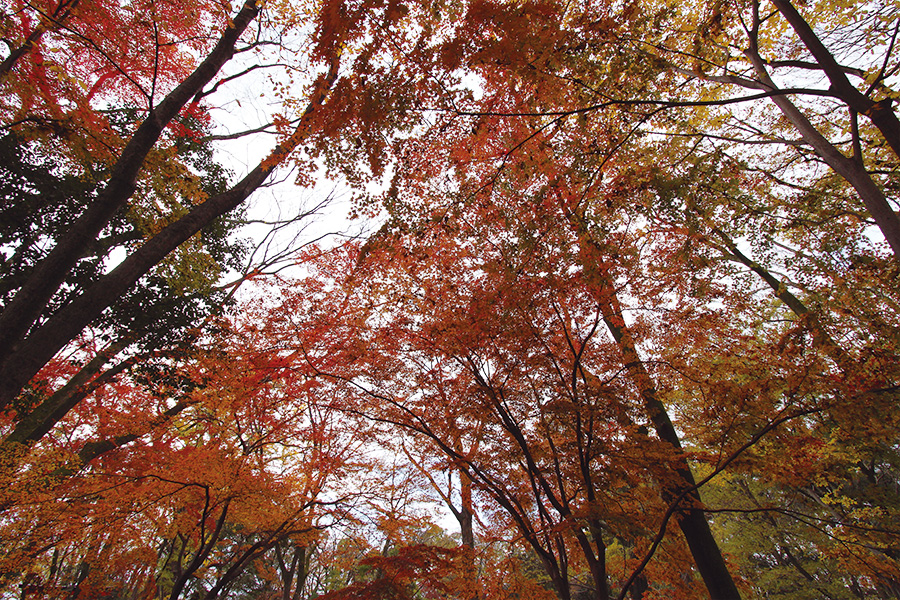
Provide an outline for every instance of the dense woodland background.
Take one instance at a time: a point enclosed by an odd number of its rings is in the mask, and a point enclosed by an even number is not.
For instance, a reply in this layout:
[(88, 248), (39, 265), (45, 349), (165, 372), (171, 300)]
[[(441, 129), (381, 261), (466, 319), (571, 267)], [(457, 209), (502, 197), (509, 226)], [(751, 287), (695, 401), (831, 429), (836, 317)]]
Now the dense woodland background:
[[(711, 599), (900, 599), (900, 219), (900, 123), (893, 105), (900, 82), (900, 5), (896, 1), (452, 0), (122, 0), (1, 0), (0, 19), (0, 598), (375, 600)], [(329, 225), (345, 215), (350, 202), (351, 229)], [(331, 204), (322, 189), (335, 189), (346, 205)]]

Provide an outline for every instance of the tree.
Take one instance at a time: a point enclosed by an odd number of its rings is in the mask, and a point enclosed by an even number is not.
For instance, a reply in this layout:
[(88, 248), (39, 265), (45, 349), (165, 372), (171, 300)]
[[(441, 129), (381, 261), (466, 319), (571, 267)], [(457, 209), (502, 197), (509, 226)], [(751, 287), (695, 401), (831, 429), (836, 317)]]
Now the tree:
[[(166, 235), (152, 237), (157, 241), (149, 246), (145, 244), (115, 269), (103, 277), (103, 284), (89, 287), (77, 296), (81, 303), (67, 303), (65, 310), (57, 310), (52, 317), (39, 321), (45, 307), (87, 247), (125, 205), (134, 192), (139, 171), (159, 139), (163, 129), (216, 74), (224, 62), (232, 56), (239, 37), (259, 12), (254, 3), (247, 3), (206, 59), (160, 103), (154, 107), (154, 95), (150, 97), (150, 113), (133, 135), (115, 164), (110, 167), (107, 185), (59, 240), (54, 240), (55, 246), (19, 286), (14, 297), (7, 303), (0, 319), (3, 324), (3, 350), (0, 356), (8, 373), (17, 373), (9, 378), (3, 401), (4, 406), (14, 399), (21, 388), (61, 349), (137, 281), (152, 266), (218, 216), (237, 206), (227, 191), (224, 195), (232, 200), (232, 205), (210, 208), (217, 203), (207, 200), (187, 214), (194, 216), (186, 221), (184, 217), (176, 221), (180, 226), (164, 228)], [(213, 195), (222, 204), (223, 194)], [(198, 213), (206, 213), (198, 222)], [(186, 227), (191, 220), (197, 222)]]
[[(196, 335), (196, 328), (229, 297), (217, 284), (225, 269), (238, 267), (243, 253), (243, 242), (232, 239), (240, 219), (238, 214), (229, 219), (219, 219), (195, 239), (178, 250), (122, 297), (95, 324), (93, 333), (82, 337), (82, 348), (73, 359), (84, 361), (72, 383), (43, 398), (37, 388), (56, 384), (50, 380), (32, 384), (32, 392), (14, 405), (19, 417), (15, 431), (5, 437), (5, 445), (38, 441), (81, 398), (90, 392), (84, 386), (93, 378), (96, 386), (119, 371), (139, 365), (145, 377), (165, 377), (162, 355), (182, 351)], [(2, 177), (4, 181), (2, 216), (3, 245), (16, 249), (3, 264), (3, 298), (8, 301), (48, 251), (48, 244), (65, 232), (74, 217), (96, 196), (94, 178), (86, 180), (73, 174), (56, 173), (46, 157), (38, 156), (39, 149), (11, 135), (4, 138), (6, 155)], [(118, 214), (99, 240), (87, 251), (64, 282), (61, 291), (40, 317), (47, 320), (64, 302), (102, 276), (109, 253), (125, 252), (140, 240), (145, 231), (158, 227), (156, 214)], [(203, 134), (203, 124), (197, 118), (179, 118), (176, 123), (191, 134), (176, 137), (174, 150), (185, 164), (180, 166), (183, 175), (189, 167), (199, 174), (189, 198), (216, 193), (225, 187), (225, 172), (213, 161), (210, 145), (198, 139)], [(168, 176), (157, 176), (143, 183), (141, 197), (154, 206), (179, 202), (167, 193)], [(100, 375), (106, 362), (112, 361), (126, 348), (131, 348), (132, 356)]]
[[(719, 346), (706, 346), (711, 331), (722, 331), (715, 344), (732, 337), (742, 342), (725, 344), (727, 357), (752, 354), (757, 377), (778, 389), (778, 410), (766, 409), (772, 391), (749, 386), (740, 394), (756, 406), (734, 420), (757, 424), (757, 432), (724, 427), (719, 433), (735, 451), (781, 421), (820, 411), (840, 420), (851, 414), (879, 430), (873, 419), (887, 409), (881, 402), (895, 392), (896, 358), (888, 358), (892, 327), (880, 325), (879, 309), (894, 314), (893, 266), (871, 243), (865, 230), (868, 224), (838, 179), (799, 169), (795, 152), (804, 145), (781, 136), (774, 128), (755, 127), (752, 110), (730, 119), (723, 108), (748, 101), (712, 85), (680, 86), (683, 77), (719, 84), (736, 82), (729, 52), (737, 42), (739, 9), (723, 14), (720, 6), (707, 13), (651, 10), (640, 5), (570, 7), (564, 20), (557, 5), (485, 3), (471, 6), (459, 37), (448, 43), (459, 62), (480, 74), (481, 93), (439, 118), (432, 129), (406, 145), (400, 174), (384, 198), (396, 231), (415, 240), (442, 226), (448, 236), (464, 235), (486, 221), (495, 228), (471, 243), (486, 252), (509, 248), (520, 251), (536, 234), (524, 235), (516, 221), (534, 223), (541, 236), (559, 235), (556, 223), (566, 223), (577, 236), (582, 267), (596, 293), (596, 300), (637, 386), (658, 436), (677, 448), (681, 445), (659, 398), (700, 400), (689, 390), (715, 372)], [(742, 301), (760, 282), (782, 303), (797, 329), (785, 331), (783, 341), (808, 330), (810, 339), (787, 352), (770, 318)], [(890, 94), (877, 88), (891, 70), (893, 45), (873, 35), (868, 47), (884, 56), (871, 72), (877, 83), (868, 94)], [(868, 144), (872, 164), (885, 165), (883, 182), (880, 169), (861, 177), (886, 190), (894, 161), (876, 140)], [(777, 23), (775, 16), (762, 16), (748, 7), (748, 34), (761, 36), (756, 25)], [(629, 324), (627, 308), (661, 314), (659, 322), (638, 318)], [(678, 345), (691, 339), (691, 368), (676, 358)], [(886, 21), (866, 15), (864, 32), (873, 32), (894, 17), (879, 13)], [(751, 143), (786, 147), (783, 154), (753, 153)], [(707, 397), (716, 411), (734, 402), (726, 393)], [(829, 132), (832, 114), (823, 102), (818, 127)], [(778, 107), (785, 107), (783, 91), (763, 86)], [(886, 239), (891, 241), (892, 208), (886, 220), (877, 219)], [(755, 262), (734, 240), (751, 244), (759, 258)], [(694, 488), (690, 471), (681, 467), (683, 488)], [(779, 373), (764, 364), (781, 360), (791, 367)], [(863, 263), (870, 265), (865, 283), (853, 272)], [(781, 67), (805, 68), (809, 63), (769, 61)], [(776, 45), (778, 29), (773, 24), (766, 43)], [(849, 406), (859, 401), (868, 405), (862, 414)], [(653, 359), (641, 355), (640, 346), (651, 346)], [(817, 384), (797, 386), (807, 375)], [(745, 363), (732, 376), (742, 381)], [(649, 360), (660, 367), (651, 373), (645, 366)], [(711, 67), (718, 65), (727, 75), (719, 77)], [(791, 90), (821, 96), (815, 89)], [(841, 18), (823, 10), (825, 20)], [(810, 341), (814, 352), (801, 353)]]
[[(47, 439), (34, 446), (18, 473), (6, 479), (2, 498), (5, 520), (0, 532), (6, 550), (1, 569), (5, 590), (24, 581), (43, 587), (47, 597), (61, 597), (75, 584), (84, 593), (119, 593), (124, 596), (185, 597), (196, 594), (209, 599), (236, 593), (241, 586), (278, 585), (262, 568), (275, 563), (290, 548), (314, 548), (323, 524), (340, 517), (350, 504), (340, 483), (362, 466), (355, 454), (365, 432), (339, 421), (329, 407), (329, 383), (301, 371), (276, 354), (259, 352), (266, 345), (249, 314), (246, 321), (208, 341), (209, 346), (177, 367), (187, 377), (200, 383), (183, 396), (173, 387), (171, 396), (160, 396), (158, 385), (148, 389), (128, 377), (103, 387), (77, 405)], [(280, 582), (291, 595), (291, 580)]]
[[(365, 394), (345, 409), (398, 425), (433, 445), (436, 451), (466, 474), (478, 490), (502, 511), (506, 532), (512, 526), (536, 554), (560, 597), (570, 597), (570, 576), (583, 568), (590, 583), (584, 585), (594, 597), (606, 597), (606, 534), (630, 547), (647, 532), (648, 503), (658, 491), (639, 493), (642, 509), (613, 508), (636, 500), (608, 498), (610, 488), (634, 491), (648, 479), (668, 482), (672, 479), (653, 462), (674, 460), (666, 446), (635, 433), (640, 429), (629, 415), (642, 409), (616, 400), (617, 360), (608, 366), (609, 351), (596, 349), (593, 337), (602, 321), (579, 275), (567, 272), (574, 257), (552, 246), (546, 248), (532, 236), (535, 245), (553, 254), (545, 257), (534, 247), (511, 264), (512, 256), (499, 251), (488, 257), (468, 252), (481, 247), (447, 237), (438, 230), (403, 238), (402, 244), (385, 234), (372, 240), (354, 268), (342, 254), (315, 258), (322, 280), (312, 314), (298, 310), (290, 299), (267, 320), (297, 357), (315, 371), (362, 388)], [(308, 281), (288, 297), (310, 300)], [(544, 285), (538, 272), (549, 268), (554, 274)], [(520, 295), (509, 293), (519, 285), (532, 293)], [(606, 372), (613, 383), (599, 383)], [(294, 325), (286, 330), (279, 324), (289, 320)], [(466, 273), (459, 279), (447, 276), (451, 273)], [(423, 273), (422, 265), (436, 265)]]
[[(674, 58), (667, 43), (655, 44), (653, 49), (677, 72), (691, 79), (765, 91), (787, 122), (820, 159), (854, 188), (897, 257), (900, 252), (900, 220), (885, 191), (885, 183), (878, 181), (882, 165), (895, 164), (900, 148), (900, 123), (892, 108), (891, 79), (896, 69), (896, 59), (893, 55), (897, 32), (894, 14), (875, 7), (853, 16), (812, 6), (810, 14), (824, 14), (823, 25), (837, 31), (832, 42), (839, 49), (836, 57), (797, 9), (788, 0), (773, 0), (774, 12), (764, 13), (760, 2), (752, 2), (728, 15), (713, 7), (699, 18), (699, 34), (692, 50), (683, 55), (696, 63), (693, 70), (684, 68), (684, 57)], [(800, 89), (797, 94), (818, 96), (820, 110), (830, 103), (842, 104), (848, 114), (839, 116), (830, 107), (826, 115), (810, 117), (773, 79), (769, 68), (806, 70), (817, 74), (829, 84), (828, 90)], [(851, 49), (866, 48), (875, 60), (859, 68), (842, 65), (840, 61), (854, 61)], [(877, 129), (878, 134), (861, 133), (859, 115), (864, 115)], [(834, 134), (849, 134), (848, 150), (841, 150), (842, 143), (828, 140)], [(790, 27), (788, 42), (780, 42), (778, 36), (786, 29), (778, 16)], [(851, 75), (864, 86), (862, 92), (849, 80)], [(893, 151), (893, 156), (887, 155), (887, 147)]]
[[(54, 203), (35, 202), (30, 213), (61, 208), (81, 215), (9, 279), (0, 322), (0, 402), (6, 402), (6, 432), (37, 444), (10, 462), (8, 510), (24, 512), (19, 536), (33, 545), (16, 556), (44, 556), (50, 573), (61, 563), (37, 542), (47, 524), (23, 508), (30, 473), (46, 473), (101, 503), (124, 524), (130, 510), (78, 478), (76, 455), (96, 482), (108, 474), (93, 470), (149, 439), (186, 439), (198, 458), (204, 427), (236, 442), (210, 452), (225, 464), (267, 455), (245, 424), (277, 436), (291, 400), (316, 393), (329, 414), (345, 414), (372, 445), (381, 438), (361, 425), (367, 420), (415, 441), (418, 457), (455, 473), (470, 498), (454, 506), (463, 529), (475, 506), (486, 518), (485, 538), (518, 549), (524, 571), (537, 564), (558, 597), (660, 594), (737, 599), (786, 569), (823, 593), (863, 597), (892, 594), (897, 580), (896, 482), (897, 352), (896, 118), (891, 110), (897, 14), (868, 4), (848, 27), (849, 9), (803, 8), (778, 0), (690, 8), (642, 3), (470, 2), (463, 5), (325, 2), (306, 15), (288, 4), (244, 5), (228, 24), (218, 11), (218, 42), (198, 36), (212, 16), (180, 26), (175, 8), (135, 25), (154, 52), (123, 61), (130, 47), (73, 2), (41, 8), (45, 20), (8, 20), (9, 54), (0, 71), (9, 88), (2, 108), (20, 182), (63, 182), (74, 191)], [(303, 253), (299, 281), (278, 280), (242, 333), (251, 351), (225, 343), (233, 358), (263, 366), (277, 386), (265, 379), (178, 377), (178, 365), (205, 359), (187, 344), (155, 361), (172, 376), (153, 389), (126, 371), (142, 328), (112, 302), (130, 289), (168, 297), (176, 276), (159, 261), (264, 184), (271, 168), (291, 158), (305, 177), (317, 161), (361, 187), (388, 172), (393, 181), (379, 198), (359, 197), (358, 214), (386, 213), (384, 228), (364, 245)], [(288, 592), (312, 541), (236, 529), (240, 494), (198, 495), (222, 487), (177, 473), (152, 501), (182, 497), (184, 510), (169, 508), (165, 544), (175, 596), (202, 570), (202, 594)], [(240, 71), (231, 56), (300, 38), (309, 79), (271, 124), (283, 137), (273, 153), (231, 188), (206, 193), (201, 181), (215, 174), (179, 150), (180, 123), (206, 118), (203, 106)], [(440, 550), (416, 547), (398, 518), (383, 533), (398, 552), (373, 558), (370, 580), (340, 578), (354, 595), (374, 593), (395, 574), (394, 595), (444, 592), (457, 573)], [(81, 566), (129, 545), (98, 533), (77, 547), (71, 581), (90, 582)], [(129, 257), (113, 269), (88, 250), (122, 230), (130, 240)], [(73, 72), (114, 65), (93, 78), (95, 92), (70, 86), (48, 48), (71, 58)], [(155, 173), (189, 175), (184, 199), (159, 216), (151, 209), (170, 189)], [(125, 405), (153, 404), (133, 428), (106, 409), (110, 395)], [(247, 476), (236, 470), (234, 482), (261, 481), (267, 497), (282, 493), (263, 469)], [(32, 234), (20, 215), (10, 229), (24, 257)], [(500, 590), (516, 568), (498, 569), (497, 581), (480, 581), (484, 594)], [(33, 401), (63, 397), (50, 419), (32, 410)], [(109, 23), (127, 22), (132, 5), (100, 12)], [(192, 36), (198, 48), (178, 54), (172, 35)], [(735, 514), (760, 517), (745, 533), (734, 528)], [(256, 403), (255, 385), (278, 396), (276, 404)], [(127, 106), (140, 106), (140, 116), (112, 126)], [(186, 432), (171, 428), (194, 415), (205, 418)], [(47, 175), (35, 168), (59, 157), (60, 169)], [(439, 564), (440, 577), (426, 580), (422, 566)], [(776, 526), (779, 540), (755, 534)], [(276, 98), (291, 92), (277, 79)], [(404, 513), (389, 502), (383, 515)]]
[[(348, 70), (363, 75), (376, 68), (372, 60), (394, 51), (386, 42), (395, 43), (388, 30), (405, 14), (390, 3), (348, 5), (334, 2), (320, 7), (303, 56), (314, 75), (306, 83), (306, 103), (293, 121), (282, 115), (276, 123), (285, 134), (274, 150), (239, 181), (224, 189), (192, 199), (186, 212), (167, 215), (124, 260), (63, 303), (57, 300), (62, 283), (105, 228), (124, 211), (136, 211), (138, 180), (152, 168), (154, 156), (166, 156), (166, 133), (180, 113), (201, 110), (201, 101), (234, 78), (219, 73), (236, 54), (265, 47), (267, 40), (252, 37), (249, 27), (260, 16), (260, 8), (249, 0), (231, 17), (209, 8), (215, 19), (204, 20), (201, 11), (192, 14), (191, 26), (203, 30), (202, 35), (177, 29), (186, 22), (183, 15), (164, 12), (160, 4), (140, 31), (150, 35), (149, 46), (131, 55), (130, 40), (115, 32), (129, 31), (129, 27), (112, 27), (105, 21), (84, 26), (91, 34), (85, 37), (66, 28), (69, 19), (104, 19), (107, 13), (90, 11), (85, 3), (62, 10), (57, 21), (44, 14), (51, 21), (37, 26), (43, 35), (27, 34), (27, 22), (16, 31), (30, 51), (18, 54), (3, 83), (16, 91), (13, 109), (45, 111), (30, 120), (60, 120), (53, 102), (63, 100), (42, 87), (13, 87), (13, 74), (28, 72), (28, 55), (38, 61), (44, 46), (54, 41), (61, 60), (54, 68), (88, 69), (99, 60), (112, 75), (98, 78), (95, 87), (115, 79), (126, 79), (125, 98), (135, 93), (144, 101), (138, 121), (133, 123), (119, 144), (114, 139), (106, 142), (111, 149), (100, 191), (67, 230), (50, 244), (52, 248), (20, 283), (0, 316), (0, 372), (4, 373), (0, 406), (7, 408), (42, 367), (165, 257), (223, 215), (236, 208), (267, 180), (272, 169), (287, 159), (302, 143), (313, 157), (332, 144), (340, 129), (355, 119), (354, 132), (362, 132), (398, 121), (362, 118), (346, 104), (389, 89), (387, 81), (376, 87), (349, 76), (337, 82), (343, 49), (355, 39), (366, 39), (366, 49), (343, 58)], [(285, 31), (307, 24), (285, 6), (285, 13), (271, 12), (272, 23)], [(104, 113), (90, 104), (92, 93), (69, 101), (98, 121)], [(109, 128), (102, 124), (76, 129), (70, 135), (87, 140), (98, 129), (108, 138)], [(23, 128), (30, 118), (8, 116), (5, 127)], [(109, 18), (123, 18), (139, 8), (131, 4)], [(326, 109), (325, 104), (336, 85), (341, 99)], [(203, 57), (191, 69), (188, 57), (192, 51)], [(401, 73), (395, 73), (401, 87), (410, 85)], [(85, 157), (73, 143), (75, 162)], [(378, 98), (388, 111), (392, 98)], [(59, 306), (50, 316), (45, 313), (50, 305)], [(110, 45), (124, 57), (119, 62)], [(42, 61), (37, 71), (47, 71)], [(245, 36), (248, 46), (239, 47)], [(77, 89), (65, 89), (76, 96)]]

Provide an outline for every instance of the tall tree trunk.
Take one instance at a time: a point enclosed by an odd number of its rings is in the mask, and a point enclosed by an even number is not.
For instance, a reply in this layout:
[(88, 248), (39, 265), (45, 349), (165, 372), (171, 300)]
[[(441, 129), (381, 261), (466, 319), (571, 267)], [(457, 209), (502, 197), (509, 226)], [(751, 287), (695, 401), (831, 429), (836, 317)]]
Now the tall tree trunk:
[(460, 538), (463, 555), (463, 566), (467, 599), (476, 600), (479, 596), (477, 571), (475, 561), (475, 542), (473, 521), (474, 517), (472, 498), (472, 480), (463, 469), (459, 469), (460, 489), (460, 506), (458, 511), (454, 510), (454, 514), (460, 527)]
[[(593, 600), (608, 600), (609, 596), (606, 568), (606, 549), (602, 539), (600, 523), (595, 519), (590, 519), (589, 524), (589, 532), (590, 536), (583, 531), (577, 531), (575, 535), (589, 568), (594, 585)], [(595, 546), (590, 545), (593, 539)]]
[(709, 594), (713, 600), (740, 600), (740, 595), (706, 519), (694, 478), (682, 449), (679, 437), (663, 404), (659, 399), (652, 379), (638, 353), (636, 342), (624, 320), (620, 304), (610, 275), (604, 266), (604, 257), (602, 251), (591, 237), (584, 222), (573, 215), (574, 225), (579, 234), (582, 265), (586, 279), (591, 286), (605, 322), (620, 350), (623, 362), (640, 392), (644, 410), (653, 425), (658, 437), (672, 448), (675, 467), (675, 479), (670, 482), (662, 482), (664, 499), (668, 501), (684, 496), (687, 505), (679, 512), (678, 523)]

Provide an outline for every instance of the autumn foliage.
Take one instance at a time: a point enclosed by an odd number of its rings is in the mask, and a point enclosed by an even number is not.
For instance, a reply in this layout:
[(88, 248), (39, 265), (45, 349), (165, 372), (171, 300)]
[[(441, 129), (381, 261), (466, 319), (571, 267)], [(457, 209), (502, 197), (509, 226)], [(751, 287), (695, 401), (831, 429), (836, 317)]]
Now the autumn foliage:
[[(897, 447), (900, 328), (897, 77), (900, 13), (891, 5), (777, 0), (724, 3), (350, 0), (180, 3), (167, 1), (11, 0), (0, 6), (0, 554), (0, 597), (33, 598), (383, 600), (900, 598), (900, 455)], [(299, 187), (316, 196), (327, 179), (349, 202), (354, 231), (310, 233), (311, 218), (330, 209), (326, 200), (301, 207)]]

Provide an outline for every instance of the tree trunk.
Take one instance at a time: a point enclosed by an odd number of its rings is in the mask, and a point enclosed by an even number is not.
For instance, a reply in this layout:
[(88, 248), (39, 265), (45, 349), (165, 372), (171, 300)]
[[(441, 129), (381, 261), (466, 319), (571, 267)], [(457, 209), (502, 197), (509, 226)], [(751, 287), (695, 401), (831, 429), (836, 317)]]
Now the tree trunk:
[[(237, 40), (259, 12), (255, 0), (246, 0), (241, 10), (210, 53), (191, 74), (151, 111), (129, 141), (112, 170), (106, 187), (69, 229), (43, 261), (39, 263), (26, 281), (0, 315), (0, 366), (5, 369), (9, 358), (18, 358), (22, 351), (20, 342), (44, 311), (48, 303), (79, 259), (113, 217), (127, 202), (134, 192), (139, 173), (149, 152), (157, 142), (163, 130), (179, 112), (219, 71), (234, 54)], [(4, 408), (10, 399), (4, 394), (0, 394), (0, 409)]]
[(792, 27), (827, 76), (831, 84), (830, 90), (843, 100), (850, 108), (860, 114), (866, 115), (879, 130), (887, 143), (898, 157), (900, 157), (900, 121), (891, 108), (891, 98), (875, 102), (851, 84), (844, 71), (810, 26), (789, 0), (772, 0), (772, 3)]
[[(773, 95), (771, 99), (783, 114), (794, 126), (803, 139), (835, 172), (846, 180), (856, 191), (892, 249), (895, 259), (900, 261), (900, 221), (881, 189), (872, 179), (861, 160), (850, 159), (842, 153), (822, 135), (800, 110), (785, 95)], [(756, 32), (759, 23), (758, 14), (754, 14), (754, 27), (750, 33), (750, 45), (745, 54), (752, 64), (759, 80), (769, 90), (775, 91), (779, 89), (772, 80), (758, 51)], [(791, 6), (787, 2), (779, 3)]]
[(713, 600), (740, 600), (740, 595), (706, 519), (694, 478), (683, 452), (680, 440), (663, 404), (658, 398), (655, 386), (638, 353), (636, 344), (625, 322), (615, 289), (609, 274), (603, 267), (602, 253), (590, 236), (582, 222), (573, 216), (580, 238), (583, 269), (587, 280), (592, 287), (604, 320), (620, 350), (623, 362), (629, 371), (640, 392), (644, 410), (653, 425), (658, 437), (672, 448), (675, 465), (675, 482), (662, 482), (664, 500), (671, 501), (683, 495), (689, 504), (679, 511), (678, 523), (706, 587)]

